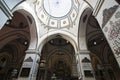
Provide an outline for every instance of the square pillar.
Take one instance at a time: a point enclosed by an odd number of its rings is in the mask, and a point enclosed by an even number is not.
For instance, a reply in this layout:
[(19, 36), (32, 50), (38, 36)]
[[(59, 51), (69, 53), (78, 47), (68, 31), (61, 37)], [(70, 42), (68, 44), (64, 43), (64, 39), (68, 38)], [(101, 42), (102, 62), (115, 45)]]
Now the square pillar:
[(28, 52), (27, 50), (26, 55), (24, 59), (23, 64), (24, 65), (22, 65), (18, 79), (19, 80), (36, 80), (37, 76), (38, 69), (39, 65), (40, 57), (38, 53), (34, 51)]
[(79, 71), (81, 71), (80, 74), (81, 72), (79, 80), (95, 80), (94, 72), (92, 66), (90, 57), (89, 53), (91, 52), (88, 51), (81, 51), (76, 55), (78, 55), (77, 58), (79, 61), (78, 60), (79, 68), (80, 68)]

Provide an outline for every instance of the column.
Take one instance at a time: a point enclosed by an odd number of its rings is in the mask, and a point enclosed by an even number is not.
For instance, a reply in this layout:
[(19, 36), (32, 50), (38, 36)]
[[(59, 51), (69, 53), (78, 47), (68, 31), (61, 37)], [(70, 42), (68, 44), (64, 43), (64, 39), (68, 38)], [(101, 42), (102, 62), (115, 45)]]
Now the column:
[(79, 55), (77, 56), (79, 67), (80, 70), (78, 71), (82, 71), (78, 74), (80, 74), (79, 80), (95, 80), (95, 79), (92, 66), (91, 63), (90, 54), (89, 56), (90, 52), (88, 51), (80, 50), (82, 51), (78, 51), (80, 52), (76, 55)]
[(31, 50), (33, 51), (28, 51), (27, 50), (26, 55), (24, 59), (23, 64), (20, 71), (19, 75), (18, 80), (36, 80), (37, 76), (38, 69), (40, 58), (40, 57), (37, 51), (35, 51)]
[(79, 65), (76, 64), (76, 60), (77, 59), (73, 58), (72, 67), (72, 75), (70, 75), (74, 78), (77, 78), (80, 71), (77, 66)]

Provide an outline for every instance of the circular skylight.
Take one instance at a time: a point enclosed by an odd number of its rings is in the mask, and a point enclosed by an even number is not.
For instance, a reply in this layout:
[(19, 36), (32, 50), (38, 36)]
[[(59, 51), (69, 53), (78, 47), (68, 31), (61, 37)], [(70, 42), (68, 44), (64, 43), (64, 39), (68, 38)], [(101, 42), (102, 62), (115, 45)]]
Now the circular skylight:
[(45, 11), (50, 15), (54, 17), (62, 17), (66, 15), (70, 12), (72, 5), (72, 0), (43, 0), (43, 3)]

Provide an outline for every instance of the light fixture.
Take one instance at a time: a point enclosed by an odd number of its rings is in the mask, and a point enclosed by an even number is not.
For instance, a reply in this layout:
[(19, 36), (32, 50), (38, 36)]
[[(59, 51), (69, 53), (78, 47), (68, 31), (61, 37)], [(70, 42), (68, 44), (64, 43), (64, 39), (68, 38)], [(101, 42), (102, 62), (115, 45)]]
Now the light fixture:
[(95, 40), (94, 43), (95, 46), (97, 44)]
[(40, 64), (40, 68), (45, 68), (45, 63), (47, 62), (43, 59), (44, 60), (41, 60)]
[(67, 44), (68, 43), (70, 42), (66, 40)]
[(8, 25), (11, 23), (11, 20), (7, 20), (5, 24)]
[(29, 42), (25, 41), (24, 44), (27, 45), (28, 43)]

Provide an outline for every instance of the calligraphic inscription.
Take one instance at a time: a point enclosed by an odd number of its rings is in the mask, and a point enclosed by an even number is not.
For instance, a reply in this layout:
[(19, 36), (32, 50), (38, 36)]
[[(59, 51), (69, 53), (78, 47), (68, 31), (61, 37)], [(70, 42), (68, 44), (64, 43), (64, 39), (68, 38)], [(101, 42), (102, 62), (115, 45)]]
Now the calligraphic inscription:
[(116, 58), (120, 58), (120, 8), (118, 8), (109, 21), (103, 29), (103, 31), (107, 39), (109, 44), (110, 44), (112, 50)]
[(117, 61), (120, 67), (120, 7), (118, 8), (117, 8), (116, 12), (115, 12), (108, 22), (103, 29), (103, 31), (110, 46), (112, 50)]
[(115, 16), (116, 19), (120, 18), (120, 11), (118, 11)]
[(110, 21), (110, 25), (111, 25), (110, 29), (108, 33), (109, 33), (108, 36), (109, 41), (110, 40), (117, 39), (119, 37), (120, 31), (120, 18), (119, 20), (114, 22), (112, 21)]
[(108, 9), (105, 9), (103, 12), (103, 22), (102, 26), (104, 27), (111, 17), (117, 9), (118, 7), (118, 5), (116, 5)]
[(120, 19), (118, 19), (118, 20), (114, 22), (112, 21), (110, 21), (110, 26), (111, 26), (108, 33), (108, 39), (112, 45), (112, 47), (117, 57), (118, 56), (120, 55)]

